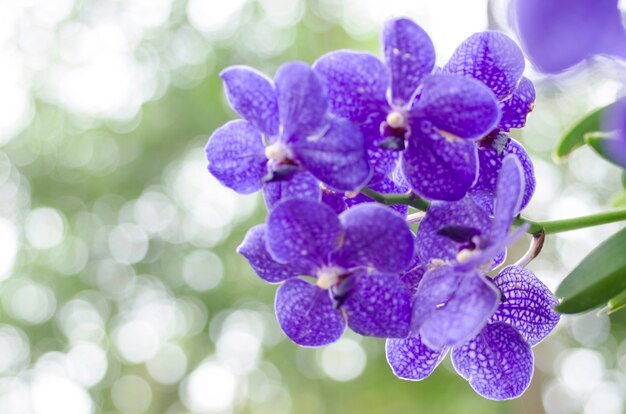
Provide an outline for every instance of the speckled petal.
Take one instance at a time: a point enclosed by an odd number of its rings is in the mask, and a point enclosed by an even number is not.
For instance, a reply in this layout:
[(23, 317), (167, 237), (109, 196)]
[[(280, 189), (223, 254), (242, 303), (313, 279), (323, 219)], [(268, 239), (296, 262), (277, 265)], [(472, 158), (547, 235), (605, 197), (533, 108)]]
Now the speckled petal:
[(404, 338), (409, 334), (411, 315), (411, 299), (409, 291), (397, 276), (376, 274), (368, 275), (363, 274), (359, 277), (354, 289), (342, 305), (346, 315), (348, 326), (354, 331), (362, 335), (386, 338)]
[(526, 390), (530, 383), (533, 372), (533, 354), (531, 348), (515, 329), (504, 323), (496, 323), (488, 325), (474, 338), (462, 346), (454, 348), (451, 355), (453, 364), (457, 372), (467, 380), (475, 391), (483, 397), (495, 400), (504, 400), (518, 397)]
[(261, 134), (253, 125), (246, 121), (236, 120), (227, 123), (215, 131), (210, 137), (205, 150), (208, 163), (208, 171), (216, 177), (221, 184), (241, 194), (249, 194), (260, 190), (262, 186), (262, 179), (267, 173), (267, 159), (264, 153), (264, 147)]
[[(397, 184), (390, 178), (385, 177), (380, 181), (374, 184), (369, 183), (368, 188), (383, 194), (402, 194), (408, 192), (408, 187), (401, 186)], [(353, 197), (345, 197), (345, 202), (347, 206), (351, 207), (362, 203), (375, 201), (361, 193), (360, 193)], [(406, 217), (408, 209), (407, 205), (393, 205), (392, 208), (405, 217)]]
[[(476, 146), (474, 142), (456, 139), (448, 140), (426, 125), (421, 133), (414, 132), (407, 148), (402, 154), (401, 165), (404, 175), (410, 186), (418, 195), (431, 200), (437, 200), (454, 201), (463, 198), (476, 179), (477, 173), (477, 162)], [(422, 122), (427, 124), (427, 120)]]
[(496, 197), (494, 205), (495, 210), (493, 224), (488, 236), (490, 240), (491, 244), (497, 244), (502, 242), (506, 237), (510, 229), (515, 216), (519, 212), (524, 192), (524, 179), (522, 167), (518, 158), (514, 155), (509, 155), (503, 158), (496, 186)]
[(380, 141), (379, 136), (373, 140), (369, 139), (366, 135), (368, 162), (369, 160), (370, 167), (373, 173), (369, 183), (374, 184), (378, 183), (391, 174), (393, 170), (397, 167), (401, 152), (388, 149), (377, 146), (376, 143)]
[(365, 143), (362, 135), (356, 126), (344, 118), (332, 118), (328, 120), (327, 127), (315, 136), (302, 137), (291, 142), (290, 146), (295, 158), (317, 178), (329, 187), (338, 191), (355, 191), (367, 183), (371, 175)]
[(346, 325), (340, 311), (335, 309), (327, 291), (323, 290), (312, 284), (300, 279), (290, 279), (278, 288), (276, 295), (275, 306), (276, 315), (280, 326), (283, 331), (292, 341), (301, 346), (314, 347), (326, 345), (334, 342), (341, 337)]
[(387, 68), (377, 57), (372, 54), (348, 50), (340, 50), (325, 54), (314, 63), (313, 70), (326, 83), (330, 107), (332, 112), (340, 116), (359, 123), (364, 122), (374, 112), (388, 107), (386, 99), (386, 91), (389, 85), (389, 74)]
[(286, 180), (272, 181), (265, 184), (263, 188), (263, 193), (266, 206), (270, 212), (276, 203), (282, 200), (290, 198), (307, 198), (319, 201), (321, 200), (321, 194), (320, 183), (313, 175), (306, 171), (301, 171), (294, 174), (293, 176)]
[(342, 213), (344, 211), (348, 208), (344, 200), (345, 196), (341, 193), (338, 193), (328, 189), (322, 189), (322, 197), (321, 201), (329, 206), (338, 214)]
[(419, 256), (415, 255), (412, 261), (407, 270), (399, 275), (400, 280), (407, 286), (412, 295), (416, 293), (417, 289), (427, 270), (427, 266), (419, 260)]
[(268, 252), (266, 246), (266, 224), (261, 224), (253, 227), (248, 231), (241, 245), (237, 248), (237, 252), (245, 257), (253, 269), (260, 278), (270, 283), (279, 283), (294, 277), (307, 274), (310, 270), (296, 267), (289, 264), (282, 264), (275, 261)]
[(413, 314), (411, 324), (411, 329), (412, 333), (417, 334), (422, 326), (431, 316), (435, 311), (439, 305), (447, 302), (453, 295), (461, 280), (461, 275), (453, 270), (451, 266), (447, 265), (442, 265), (426, 271), (417, 288), (413, 302)]
[(386, 342), (386, 353), (387, 361), (396, 377), (403, 379), (416, 381), (424, 379), (431, 375), (434, 370), (444, 358), (448, 351), (448, 347), (437, 351), (431, 349), (422, 343), (419, 336), (411, 336), (405, 339), (388, 339)]
[(438, 307), (422, 325), (419, 331), (423, 342), (433, 349), (438, 349), (444, 346), (452, 346), (461, 344), (476, 335), (487, 323), (498, 307), (499, 299), (499, 293), (493, 285), (482, 278), (478, 272), (469, 272), (461, 276), (461, 282), (456, 289), (452, 297), (442, 307)]
[(294, 198), (279, 202), (270, 214), (267, 221), (267, 248), (274, 259), (283, 263), (288, 263), (301, 267), (308, 268), (312, 266), (321, 266), (327, 264), (328, 255), (339, 246), (339, 242), (343, 233), (339, 219), (333, 210), (325, 204), (308, 199)]
[(502, 302), (491, 320), (507, 323), (516, 329), (523, 336), (530, 346), (534, 346), (542, 340), (555, 328), (561, 316), (553, 309), (559, 302), (546, 286), (529, 270), (516, 266), (508, 266), (499, 273), (494, 280), (495, 286), (501, 290)]
[(524, 191), (521, 204), (515, 212), (515, 215), (525, 208), (530, 201), (535, 191), (535, 178), (534, 169), (531, 158), (520, 143), (515, 140), (504, 135), (500, 135), (493, 143), (478, 149), (479, 169), (478, 179), (469, 192), (471, 196), (477, 204), (491, 215), (494, 215), (494, 207), (497, 179), (504, 157), (510, 155), (514, 155), (519, 161), (523, 169), (524, 183)]
[(277, 92), (280, 123), (282, 127), (281, 135), (283, 140), (290, 140), (293, 136), (306, 137), (319, 131), (325, 124), (324, 120), (328, 106), (326, 91), (322, 82), (308, 66), (302, 62), (289, 62), (280, 67), (275, 77), (275, 83)]
[(389, 20), (383, 28), (381, 36), (382, 52), (388, 67), (390, 68), (392, 80), (391, 91), (392, 101), (396, 104), (408, 103), (411, 97), (425, 76), (433, 71), (435, 60), (435, 50), (431, 39), (423, 29), (411, 20), (403, 18)]
[(476, 230), (482, 233), (487, 231), (491, 227), (491, 222), (487, 214), (481, 209), (469, 198), (466, 198), (457, 202), (450, 203), (444, 202), (433, 202), (421, 223), (418, 229), (417, 235), (418, 255), (423, 262), (427, 263), (434, 259), (447, 260), (454, 260), (461, 247), (462, 243), (438, 233), (443, 227), (454, 226), (465, 227)]
[(242, 117), (247, 120), (269, 137), (277, 136), (279, 128), (278, 108), (276, 91), (270, 79), (263, 74), (250, 67), (242, 66), (232, 66), (219, 73), (225, 84), (225, 92), (228, 100), (232, 108)]
[(362, 266), (372, 267), (381, 273), (398, 273), (406, 269), (411, 262), (414, 254), (414, 237), (410, 228), (402, 216), (389, 207), (376, 203), (364, 203), (353, 207), (342, 213), (340, 217), (345, 233), (342, 247), (332, 257), (332, 262), (347, 268)]
[(471, 139), (480, 138), (486, 135), (498, 125), (501, 116), (499, 104), (494, 95), (483, 83), (471, 78), (447, 74), (434, 74), (426, 77), (423, 82), (423, 87), (420, 98), (412, 112), (416, 115), (429, 120), (438, 129), (459, 138), (466, 138)]
[(523, 53), (519, 47), (513, 40), (503, 33), (494, 31), (486, 31), (473, 34), (456, 49), (450, 60), (443, 68), (444, 73), (469, 76), (481, 81), (491, 89), (499, 100), (503, 100), (513, 93), (523, 73), (525, 64)]
[(535, 89), (532, 82), (527, 77), (522, 77), (519, 84), (510, 98), (502, 102), (502, 117), (499, 125), (499, 129), (506, 132), (513, 128), (521, 128), (525, 125), (528, 115), (533, 109), (536, 97)]

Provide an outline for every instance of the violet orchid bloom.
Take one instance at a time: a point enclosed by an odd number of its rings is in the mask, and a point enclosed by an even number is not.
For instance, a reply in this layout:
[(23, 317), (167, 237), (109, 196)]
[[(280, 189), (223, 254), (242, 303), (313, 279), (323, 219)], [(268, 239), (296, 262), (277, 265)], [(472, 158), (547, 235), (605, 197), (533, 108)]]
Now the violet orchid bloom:
[[(312, 200), (292, 198), (280, 202), (269, 215), (266, 225), (254, 226), (237, 251), (245, 256), (260, 278), (271, 283), (282, 283), (276, 294), (275, 308), (278, 321), (284, 333), (297, 344), (304, 346), (321, 346), (336, 341), (342, 334), (346, 325), (359, 334), (380, 337), (407, 337), (410, 328), (411, 308), (410, 292), (397, 276), (410, 264), (414, 254), (414, 237), (403, 217), (388, 207), (373, 203), (361, 203), (338, 216), (330, 206)], [(297, 277), (303, 275), (315, 278), (315, 284)]]
[(622, 14), (618, 5), (618, 0), (514, 0), (511, 4), (511, 16), (522, 45), (531, 62), (542, 72), (557, 73), (572, 67), (596, 55), (606, 55), (626, 58), (626, 33), (622, 21)]
[(602, 121), (602, 130), (607, 132), (613, 135), (601, 141), (604, 151), (604, 156), (614, 163), (626, 170), (626, 98), (621, 98), (609, 108), (604, 115)]
[(514, 217), (514, 212), (520, 203), (523, 186), (521, 168), (516, 158), (511, 155), (504, 160), (498, 181), (495, 215), (493, 220), (468, 197), (462, 201), (450, 203), (441, 202), (433, 204), (420, 224), (417, 238), (419, 259), (432, 270), (426, 272), (414, 296), (412, 331), (420, 334), (423, 342), (433, 349), (456, 345), (465, 341), (477, 334), (497, 308), (498, 298), (497, 290), (486, 279), (484, 275), (504, 260), (506, 246), (524, 233), (525, 227), (521, 227), (509, 235), (509, 230)]
[(453, 363), (457, 372), (470, 381), (471, 386), (481, 395), (497, 400), (517, 397), (527, 388), (533, 373), (533, 357), (530, 348), (544, 338), (558, 323), (559, 315), (551, 309), (557, 302), (549, 290), (529, 271), (517, 266), (508, 266), (492, 281), (484, 273), (503, 260), (502, 252), (508, 243), (519, 235), (522, 229), (508, 235), (515, 211), (521, 201), (524, 183), (520, 163), (513, 155), (504, 159), (498, 182), (495, 215), (492, 221), (469, 197), (460, 202), (433, 204), (418, 230), (418, 257), (431, 268), (420, 277), (414, 291), (414, 305), (412, 323), (413, 334), (410, 338), (387, 340), (387, 360), (398, 377), (419, 381), (429, 376), (451, 347)]
[(225, 83), (228, 100), (235, 111), (245, 119), (231, 121), (216, 130), (209, 139), (206, 149), (209, 170), (223, 185), (243, 194), (253, 193), (263, 188), (269, 209), (284, 195), (306, 196), (319, 200), (321, 196), (318, 180), (339, 191), (354, 191), (366, 184), (370, 176), (370, 172), (363, 135), (350, 121), (329, 114), (326, 92), (323, 84), (309, 67), (300, 62), (292, 62), (279, 67), (274, 83), (259, 72), (245, 66), (235, 66), (222, 71), (221, 76)]
[(512, 154), (518, 158), (523, 168), (525, 180), (525, 190), (520, 210), (526, 206), (535, 190), (535, 180), (532, 162), (522, 145), (507, 135), (511, 128), (523, 128), (529, 113), (533, 110), (536, 96), (534, 86), (530, 80), (522, 76), (525, 66), (524, 57), (521, 50), (514, 41), (504, 34), (496, 31), (486, 31), (473, 34), (456, 49), (448, 63), (443, 67), (443, 72), (471, 77), (480, 81), (490, 88), (500, 103), (502, 111), (502, 117), (497, 127), (478, 142), (479, 174), (476, 182), (470, 190), (470, 194), (479, 205), (492, 215), (498, 173), (501, 167), (503, 158)]
[(481, 83), (466, 77), (447, 74), (432, 74), (435, 56), (432, 42), (422, 28), (409, 19), (393, 19), (386, 24), (382, 33), (383, 62), (369, 53), (343, 50), (329, 53), (318, 59), (313, 68), (325, 82), (328, 87), (331, 109), (335, 113), (359, 124), (370, 146), (370, 160), (380, 179), (389, 174), (395, 168), (395, 163), (380, 162), (387, 159), (382, 149), (401, 151), (401, 163), (404, 175), (411, 189), (421, 196), (429, 199), (453, 201), (461, 199), (476, 179), (478, 162), (474, 140), (485, 136), (497, 126), (500, 120), (500, 108), (492, 92)]
[(558, 324), (559, 314), (552, 309), (558, 302), (547, 287), (531, 272), (517, 266), (509, 266), (504, 269), (490, 282), (500, 295), (500, 301), (495, 312), (475, 336), (465, 342), (450, 348), (446, 346), (432, 350), (418, 334), (404, 339), (388, 339), (386, 345), (387, 360), (395, 375), (400, 378), (410, 380), (422, 380), (428, 377), (451, 349), (451, 357), (455, 370), (470, 383), (473, 389), (483, 397), (496, 400), (504, 400), (518, 397), (526, 390), (532, 378), (534, 357), (531, 348), (545, 338)]

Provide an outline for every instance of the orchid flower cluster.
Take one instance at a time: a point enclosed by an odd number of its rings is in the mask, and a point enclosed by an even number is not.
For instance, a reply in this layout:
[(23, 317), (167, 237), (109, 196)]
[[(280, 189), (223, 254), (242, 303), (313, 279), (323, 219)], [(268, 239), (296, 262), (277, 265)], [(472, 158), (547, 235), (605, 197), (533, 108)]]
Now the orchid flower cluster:
[[(532, 350), (559, 322), (554, 295), (521, 261), (490, 276), (505, 260), (507, 246), (529, 229), (523, 225), (512, 230), (514, 219), (528, 203), (536, 187), (532, 163), (522, 145), (509, 136), (510, 129), (523, 127), (536, 98), (532, 83), (523, 76), (524, 56), (513, 40), (499, 32), (476, 33), (462, 43), (443, 67), (436, 67), (434, 45), (425, 31), (410, 19), (389, 20), (382, 32), (382, 58), (363, 52), (343, 50), (325, 54), (310, 67), (298, 61), (281, 65), (273, 81), (251, 68), (236, 65), (221, 72), (229, 104), (243, 118), (229, 122), (212, 133), (206, 148), (209, 171), (224, 185), (243, 195), (261, 190), (269, 213), (266, 223), (252, 227), (238, 249), (262, 280), (278, 285), (275, 303), (276, 318), (285, 335), (300, 346), (323, 346), (339, 339), (347, 327), (364, 336), (387, 338), (386, 354), (393, 373), (400, 378), (419, 381), (429, 376), (450, 350), (453, 366), (481, 396), (498, 400), (516, 398), (529, 386), (533, 371)], [(365, 189), (383, 194), (407, 194), (430, 203), (427, 213), (408, 214), (407, 205), (386, 206), (369, 198)], [(410, 226), (418, 223), (416, 235)]]

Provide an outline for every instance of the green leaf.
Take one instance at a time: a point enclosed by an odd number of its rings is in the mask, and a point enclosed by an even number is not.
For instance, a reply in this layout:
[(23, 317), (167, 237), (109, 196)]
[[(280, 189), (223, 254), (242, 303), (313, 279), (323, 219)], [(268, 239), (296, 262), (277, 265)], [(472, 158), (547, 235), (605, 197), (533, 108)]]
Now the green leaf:
[(609, 300), (607, 308), (607, 313), (610, 314), (620, 310), (626, 308), (626, 290), (625, 290), (620, 293), (614, 297)]
[(564, 280), (556, 290), (556, 296), (562, 298), (562, 302), (555, 309), (562, 313), (578, 313), (590, 310), (604, 304), (619, 293), (626, 289), (626, 228), (624, 228), (596, 247)]
[(618, 194), (613, 195), (609, 201), (610, 205), (614, 208), (619, 208), (626, 207), (626, 191), (622, 191), (621, 193), (616, 193)]
[(624, 189), (626, 190), (626, 171), (625, 169), (622, 173), (622, 184)]
[(556, 147), (553, 155), (556, 160), (562, 160), (576, 149), (585, 144), (585, 135), (602, 130), (601, 129), (601, 122), (603, 114), (612, 104), (611, 104), (594, 111), (587, 115), (565, 134), (559, 142)]

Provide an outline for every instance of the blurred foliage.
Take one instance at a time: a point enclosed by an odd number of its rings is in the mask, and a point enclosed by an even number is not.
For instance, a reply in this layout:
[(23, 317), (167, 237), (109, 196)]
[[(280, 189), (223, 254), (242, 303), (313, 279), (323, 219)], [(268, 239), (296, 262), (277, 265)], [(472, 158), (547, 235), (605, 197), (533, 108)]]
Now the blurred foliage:
[[(301, 19), (273, 29), (293, 37), (284, 48), (262, 55), (245, 43), (252, 27), (267, 28), (267, 11), (257, 2), (248, 2), (229, 37), (202, 33), (187, 22), (185, 1), (173, 1), (169, 17), (157, 27), (149, 28), (133, 53), (141, 58), (149, 51), (160, 64), (157, 78), (166, 79), (137, 112), (121, 118), (82, 113), (42, 94), (33, 94), (34, 115), (22, 132), (2, 147), (0, 177), (1, 213), (17, 227), (17, 258), (0, 285), (0, 412), (129, 413), (239, 412), (244, 413), (385, 413), (390, 412), (491, 413), (539, 413), (549, 403), (568, 404), (571, 378), (584, 378), (591, 374), (574, 370), (579, 366), (600, 370), (571, 411), (576, 412), (597, 393), (624, 395), (626, 358), (624, 313), (589, 322), (564, 322), (569, 327), (536, 348), (538, 367), (530, 389), (518, 401), (494, 402), (478, 397), (447, 361), (428, 380), (416, 383), (395, 379), (385, 361), (384, 341), (348, 334), (345, 348), (301, 349), (285, 339), (274, 320), (272, 307), (275, 288), (259, 280), (235, 249), (251, 226), (265, 220), (260, 197), (240, 197), (220, 187), (204, 169), (203, 147), (211, 131), (236, 115), (226, 107), (218, 72), (232, 64), (248, 64), (271, 74), (284, 61), (298, 59), (310, 63), (331, 49), (350, 48), (379, 52), (377, 29), (354, 38), (333, 16), (340, 5), (312, 0), (302, 6)], [(202, 62), (165, 67), (173, 52), (167, 48), (182, 27), (195, 33), (195, 41), (211, 48)], [(92, 24), (88, 8), (99, 2), (78, 3), (67, 20)], [(566, 273), (557, 266), (557, 245), (547, 246), (544, 266), (561, 277)], [(344, 363), (347, 382), (333, 379), (328, 366)], [(165, 344), (184, 351), (184, 364), (176, 351), (155, 360)], [(598, 347), (574, 358), (569, 347)], [(605, 199), (609, 189), (594, 188), (596, 199)], [(551, 149), (546, 144), (537, 156), (546, 159)], [(359, 362), (359, 351), (367, 355), (364, 371)], [(72, 352), (87, 343), (91, 353)], [(522, 254), (524, 246), (511, 250), (511, 256)], [(158, 372), (161, 365), (171, 377)]]

